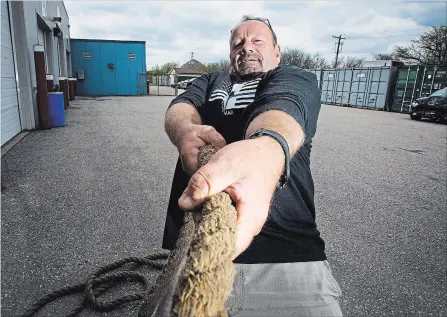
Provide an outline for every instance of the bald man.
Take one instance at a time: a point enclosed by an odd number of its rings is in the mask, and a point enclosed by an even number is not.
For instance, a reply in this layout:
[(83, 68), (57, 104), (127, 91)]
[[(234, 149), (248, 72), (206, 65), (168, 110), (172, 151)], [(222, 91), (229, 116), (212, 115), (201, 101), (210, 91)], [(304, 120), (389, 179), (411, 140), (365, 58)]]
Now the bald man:
[[(320, 93), (315, 75), (293, 66), (279, 66), (281, 54), (275, 33), (267, 19), (246, 16), (231, 30), (230, 43), (231, 70), (210, 73), (197, 78), (189, 89), (172, 101), (166, 113), (165, 123), (166, 133), (179, 152), (179, 158), (175, 171), (167, 215), (162, 248), (172, 250), (181, 227), (184, 212), (195, 210), (208, 197), (221, 191), (227, 192), (232, 198), (238, 213), (235, 254), (236, 276), (232, 293), (226, 304), (230, 316), (246, 317), (275, 316), (342, 316), (339, 304), (341, 289), (333, 276), (325, 254), (325, 245), (315, 223), (314, 186), (310, 168), (310, 158), (312, 139), (315, 135), (320, 107)], [(197, 157), (199, 148), (210, 143), (219, 150), (207, 165), (199, 168)], [(160, 300), (154, 316), (169, 316), (172, 293)]]

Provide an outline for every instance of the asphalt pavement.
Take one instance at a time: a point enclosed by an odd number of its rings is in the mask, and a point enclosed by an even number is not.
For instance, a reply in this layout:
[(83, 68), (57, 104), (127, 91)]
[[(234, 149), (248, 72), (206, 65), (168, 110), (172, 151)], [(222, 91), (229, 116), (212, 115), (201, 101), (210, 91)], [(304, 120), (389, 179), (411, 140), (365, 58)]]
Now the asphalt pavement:
[[(18, 316), (40, 297), (58, 288), (83, 281), (94, 268), (128, 256), (142, 256), (160, 249), (167, 203), (177, 154), (163, 131), (164, 113), (172, 97), (151, 97), (121, 97), (79, 98), (69, 104), (66, 127), (31, 132), (2, 158), (1, 258), (2, 262), (1, 282), (2, 316)], [(447, 125), (411, 121), (408, 115), (323, 105), (311, 158), (316, 192), (317, 224), (326, 242), (327, 253), (333, 272), (343, 291), (341, 305), (345, 316), (445, 316), (447, 291), (446, 209), (447, 203)], [(79, 295), (54, 302), (37, 316), (64, 316), (79, 302)], [(78, 316), (137, 316), (138, 302), (114, 312), (102, 313), (86, 310)], [(105, 298), (141, 291), (138, 285), (126, 284)]]

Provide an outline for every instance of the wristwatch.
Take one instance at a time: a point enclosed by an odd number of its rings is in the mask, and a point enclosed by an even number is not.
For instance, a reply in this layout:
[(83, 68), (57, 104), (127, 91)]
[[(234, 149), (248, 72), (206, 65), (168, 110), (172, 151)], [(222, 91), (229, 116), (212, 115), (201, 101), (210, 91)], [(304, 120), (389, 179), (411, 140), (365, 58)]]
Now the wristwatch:
[(250, 134), (247, 139), (252, 139), (261, 136), (268, 136), (276, 140), (281, 146), (284, 152), (285, 156), (285, 166), (284, 171), (281, 176), (278, 184), (276, 188), (278, 190), (285, 186), (290, 176), (290, 156), (289, 147), (287, 141), (277, 132), (272, 130), (264, 129), (259, 129)]

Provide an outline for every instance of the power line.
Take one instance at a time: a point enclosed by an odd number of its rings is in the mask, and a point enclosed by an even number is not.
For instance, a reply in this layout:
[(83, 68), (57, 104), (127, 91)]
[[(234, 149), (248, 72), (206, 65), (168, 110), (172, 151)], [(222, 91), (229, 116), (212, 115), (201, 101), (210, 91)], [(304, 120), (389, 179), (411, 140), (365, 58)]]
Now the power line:
[(346, 39), (346, 37), (342, 37), (342, 35), (336, 36), (333, 35), (332, 37), (338, 39), (338, 42), (336, 44), (337, 46), (336, 50), (335, 65), (333, 66), (337, 67), (338, 63), (338, 56), (340, 52), (340, 46), (341, 46), (344, 44), (340, 41)]
[(404, 37), (419, 36), (422, 34), (408, 34), (404, 35), (397, 35), (379, 36), (352, 36), (354, 37), (349, 36), (346, 38), (351, 39), (361, 39), (378, 38), (387, 38)]
[(391, 34), (389, 33), (395, 34), (408, 33), (419, 32), (423, 32), (427, 31), (427, 27), (423, 27), (411, 29), (399, 30), (388, 30), (377, 32), (374, 33), (378, 35), (385, 34)]

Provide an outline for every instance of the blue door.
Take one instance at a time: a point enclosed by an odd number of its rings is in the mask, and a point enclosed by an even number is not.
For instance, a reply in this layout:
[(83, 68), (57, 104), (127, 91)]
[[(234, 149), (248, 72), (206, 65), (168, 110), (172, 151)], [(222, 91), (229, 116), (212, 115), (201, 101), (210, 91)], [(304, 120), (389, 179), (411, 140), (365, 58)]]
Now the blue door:
[(144, 73), (143, 64), (143, 60), (145, 60), (144, 52), (145, 48), (143, 44), (130, 43), (128, 46), (128, 61), (129, 75), (130, 93), (133, 95), (138, 95), (139, 73)]
[(102, 79), (102, 95), (117, 95), (116, 78), (116, 71), (115, 48), (115, 43), (111, 42), (101, 42), (101, 57)]
[(84, 90), (86, 95), (102, 95), (102, 87), (101, 83), (102, 79), (101, 64), (101, 44), (97, 42), (85, 42), (85, 51), (83, 57), (85, 60), (85, 64), (86, 66), (85, 71)]
[(130, 95), (129, 75), (128, 58), (128, 43), (116, 43), (115, 47), (116, 57), (116, 71), (117, 95)]

